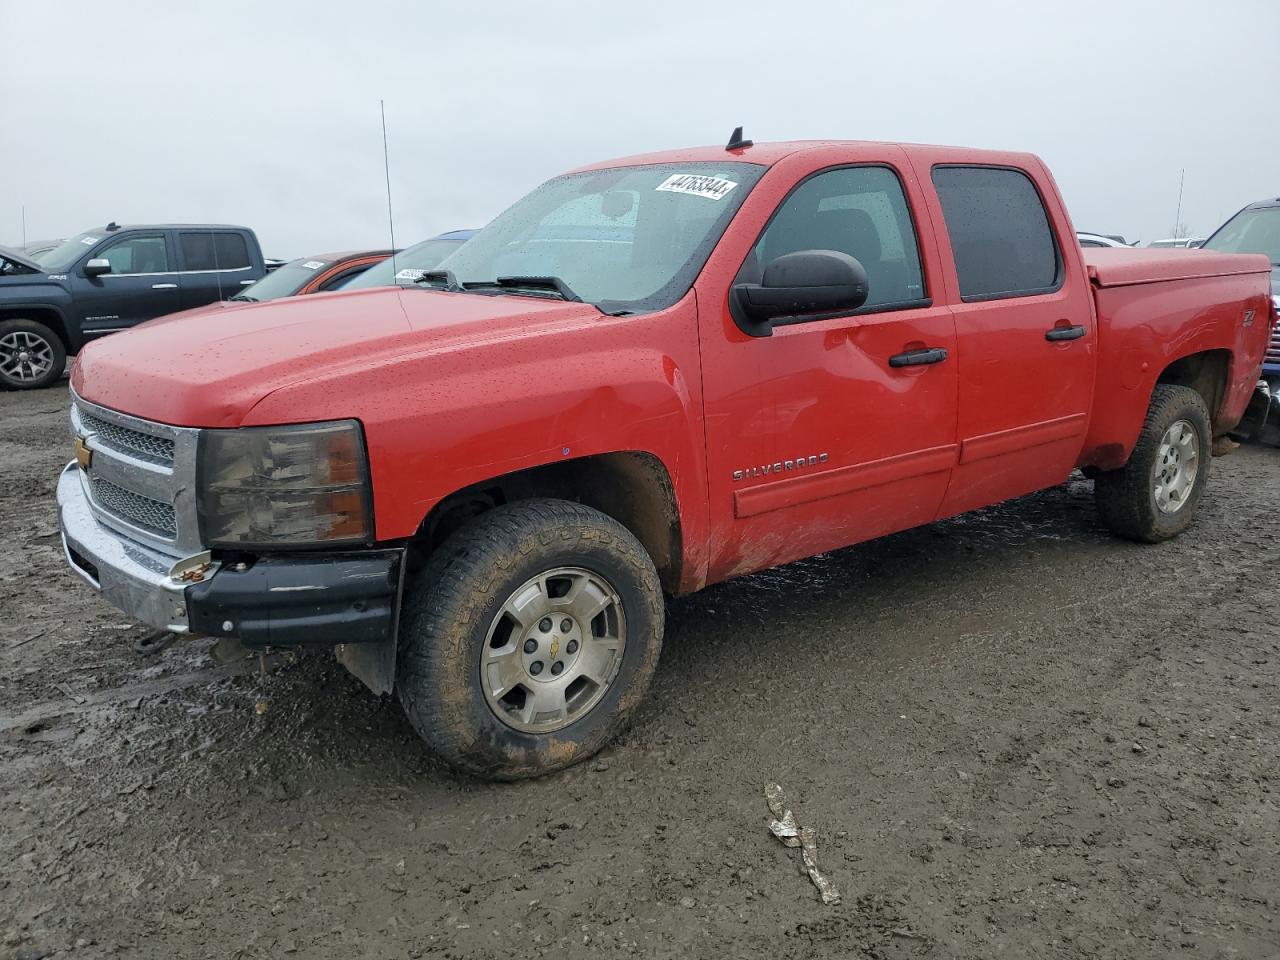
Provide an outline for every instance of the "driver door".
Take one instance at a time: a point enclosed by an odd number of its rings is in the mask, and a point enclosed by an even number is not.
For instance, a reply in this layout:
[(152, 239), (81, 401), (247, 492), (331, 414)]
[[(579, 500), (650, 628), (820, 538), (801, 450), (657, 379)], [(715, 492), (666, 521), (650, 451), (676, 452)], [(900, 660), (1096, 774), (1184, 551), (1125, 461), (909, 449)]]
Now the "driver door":
[[(918, 237), (930, 229), (923, 202), (904, 191), (911, 174), (895, 166), (879, 163), (823, 169), (801, 181), (779, 205), (744, 262), (735, 282), (757, 282), (765, 264), (787, 253), (820, 248), (854, 255), (868, 271), (868, 303), (849, 315), (777, 326), (769, 337), (752, 338), (738, 329), (724, 303), (718, 317), (701, 325), (713, 539), (708, 580), (713, 582), (933, 521), (957, 459), (956, 426), (957, 379), (956, 334), (951, 309), (931, 302), (931, 290), (941, 290), (940, 267), (931, 248), (923, 257)], [(934, 363), (914, 362), (931, 349)]]
[[(123, 329), (177, 310), (179, 303), (178, 277), (168, 234), (164, 231), (144, 231), (115, 238), (93, 250), (73, 271), (74, 300), (81, 327), (87, 338)], [(91, 277), (85, 276), (83, 268), (88, 259), (107, 259), (112, 265), (109, 273)]]

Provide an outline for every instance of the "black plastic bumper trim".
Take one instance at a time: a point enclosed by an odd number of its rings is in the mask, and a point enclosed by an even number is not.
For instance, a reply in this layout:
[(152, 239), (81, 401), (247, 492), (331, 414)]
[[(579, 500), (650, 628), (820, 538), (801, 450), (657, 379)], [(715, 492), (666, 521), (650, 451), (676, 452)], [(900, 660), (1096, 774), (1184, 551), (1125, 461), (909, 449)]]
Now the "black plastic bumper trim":
[(235, 636), (248, 646), (323, 646), (382, 642), (393, 639), (404, 549), (258, 558), (242, 570), (235, 565), (224, 565), (210, 580), (189, 586), (185, 592), (191, 632), (212, 636)]

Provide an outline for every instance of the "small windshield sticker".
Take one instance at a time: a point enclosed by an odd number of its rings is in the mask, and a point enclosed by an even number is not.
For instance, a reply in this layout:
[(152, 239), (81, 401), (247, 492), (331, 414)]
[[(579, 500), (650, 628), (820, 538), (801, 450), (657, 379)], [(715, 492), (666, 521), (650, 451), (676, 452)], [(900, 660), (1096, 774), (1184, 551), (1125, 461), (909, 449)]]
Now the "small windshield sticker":
[(85, 245), (92, 245), (97, 243), (99, 238), (87, 236), (82, 238), (80, 242)]
[(395, 275), (395, 279), (400, 280), (414, 281), (423, 276), (426, 271), (422, 269), (405, 268), (401, 270)]
[(301, 266), (309, 270), (315, 270), (325, 265), (323, 261), (310, 260), (303, 263)]
[(673, 192), (688, 194), (718, 201), (728, 195), (738, 184), (733, 181), (716, 177), (687, 174), (675, 174), (656, 187), (657, 191)]

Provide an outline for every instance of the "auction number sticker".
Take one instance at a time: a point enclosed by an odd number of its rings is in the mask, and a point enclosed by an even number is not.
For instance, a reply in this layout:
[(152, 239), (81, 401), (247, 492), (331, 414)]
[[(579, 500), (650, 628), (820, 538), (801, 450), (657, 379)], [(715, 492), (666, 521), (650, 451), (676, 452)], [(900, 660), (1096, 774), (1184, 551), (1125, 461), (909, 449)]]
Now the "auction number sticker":
[(674, 174), (654, 189), (660, 191), (688, 194), (718, 201), (728, 195), (738, 184), (733, 181), (717, 177), (686, 174)]
[(324, 266), (326, 262), (313, 260), (310, 260), (303, 263), (301, 266), (309, 270), (314, 270)]
[(80, 242), (85, 245), (92, 245), (97, 243), (99, 238), (88, 236), (82, 238)]
[(412, 281), (418, 279), (424, 275), (426, 271), (422, 269), (405, 268), (401, 270), (395, 275), (395, 279), (400, 280), (408, 280)]

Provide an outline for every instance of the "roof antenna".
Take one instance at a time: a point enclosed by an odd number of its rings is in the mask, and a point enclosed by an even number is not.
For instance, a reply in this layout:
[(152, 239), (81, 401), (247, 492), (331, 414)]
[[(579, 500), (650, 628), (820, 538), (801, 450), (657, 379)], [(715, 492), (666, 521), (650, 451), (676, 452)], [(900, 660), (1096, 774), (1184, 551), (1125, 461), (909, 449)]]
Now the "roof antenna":
[(393, 275), (393, 285), (396, 281), (396, 260), (391, 185), (389, 170), (389, 157), (387, 145), (387, 133), (385, 115), (385, 102), (380, 98), (380, 106), (384, 159), (384, 170), (387, 199), (391, 254), (390, 259)]
[(753, 141), (748, 139), (743, 139), (743, 127), (739, 126), (734, 129), (729, 141), (725, 148), (726, 151), (733, 151), (747, 148), (753, 146)]
[(121, 227), (114, 221), (112, 221), (107, 225), (106, 230), (109, 232), (113, 232), (118, 231)]

